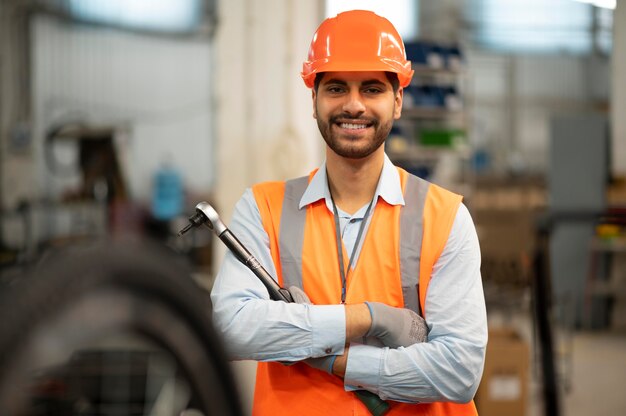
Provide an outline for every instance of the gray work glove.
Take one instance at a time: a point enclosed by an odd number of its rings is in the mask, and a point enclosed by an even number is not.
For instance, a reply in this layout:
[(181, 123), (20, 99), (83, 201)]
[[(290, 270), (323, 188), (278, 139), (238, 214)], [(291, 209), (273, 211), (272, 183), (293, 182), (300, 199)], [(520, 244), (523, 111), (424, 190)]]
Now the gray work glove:
[(365, 337), (375, 337), (379, 339), (387, 346), (392, 348), (407, 347), (416, 343), (423, 342), (427, 340), (428, 329), (425, 320), (413, 311), (405, 308), (398, 308), (389, 306), (382, 303), (374, 302), (365, 302), (371, 311), (372, 323), (370, 328)]
[(287, 289), (288, 291), (291, 295), (295, 303), (302, 304), (311, 304), (311, 302), (309, 298), (305, 292), (298, 287), (296, 286), (292, 286)]
[[(322, 357), (314, 358), (310, 358), (303, 360), (304, 363), (312, 367), (330, 374), (332, 375), (332, 367), (337, 355), (329, 355)], [(311, 304), (311, 301), (303, 290), (296, 286), (292, 286), (288, 288), (288, 291), (291, 295), (295, 303), (302, 304)]]

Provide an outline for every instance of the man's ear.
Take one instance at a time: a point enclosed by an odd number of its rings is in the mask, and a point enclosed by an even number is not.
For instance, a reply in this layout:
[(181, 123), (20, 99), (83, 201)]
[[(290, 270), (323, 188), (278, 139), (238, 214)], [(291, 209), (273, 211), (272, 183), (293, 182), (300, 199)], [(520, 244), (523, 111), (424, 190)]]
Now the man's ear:
[(394, 114), (394, 119), (399, 119), (401, 115), (403, 99), (403, 89), (401, 86), (396, 93), (394, 99), (395, 103)]
[(313, 118), (316, 119), (317, 119), (316, 102), (316, 92), (314, 88), (311, 89), (312, 95), (313, 113)]

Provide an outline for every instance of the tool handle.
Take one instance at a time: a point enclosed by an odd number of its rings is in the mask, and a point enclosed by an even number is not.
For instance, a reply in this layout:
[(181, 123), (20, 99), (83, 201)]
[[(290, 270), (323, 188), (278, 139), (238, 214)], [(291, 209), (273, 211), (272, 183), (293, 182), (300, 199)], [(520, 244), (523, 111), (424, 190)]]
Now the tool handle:
[(358, 390), (354, 392), (361, 402), (367, 407), (370, 412), (372, 416), (381, 416), (385, 415), (388, 411), (390, 407), (388, 403), (375, 394), (366, 390)]
[(239, 261), (248, 267), (261, 281), (267, 289), (271, 299), (291, 303), (293, 299), (287, 289), (281, 288), (277, 283), (260, 263), (230, 231), (228, 228), (218, 236), (222, 241), (226, 245)]

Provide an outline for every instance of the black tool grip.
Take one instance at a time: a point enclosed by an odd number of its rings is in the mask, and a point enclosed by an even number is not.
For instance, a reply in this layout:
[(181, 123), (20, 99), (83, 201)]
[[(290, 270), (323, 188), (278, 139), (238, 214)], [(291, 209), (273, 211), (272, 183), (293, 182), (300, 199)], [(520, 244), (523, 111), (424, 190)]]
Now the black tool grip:
[(291, 295), (287, 290), (280, 287), (267, 271), (260, 263), (230, 231), (227, 229), (218, 236), (236, 257), (241, 262), (249, 268), (261, 281), (267, 289), (271, 299), (290, 303), (293, 302)]
[(372, 416), (381, 416), (385, 415), (388, 411), (390, 407), (388, 403), (380, 398), (375, 394), (366, 390), (358, 390), (354, 392), (361, 402), (367, 407), (370, 412)]

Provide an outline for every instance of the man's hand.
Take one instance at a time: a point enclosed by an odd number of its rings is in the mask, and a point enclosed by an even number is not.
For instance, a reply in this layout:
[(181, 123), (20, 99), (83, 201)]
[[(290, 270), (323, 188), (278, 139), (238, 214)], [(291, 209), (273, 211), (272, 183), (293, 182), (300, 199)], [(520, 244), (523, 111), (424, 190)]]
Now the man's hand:
[(424, 342), (427, 338), (428, 330), (426, 323), (423, 318), (413, 311), (408, 309), (392, 307), (382, 303), (372, 302), (366, 302), (371, 314), (372, 322), (370, 329), (366, 334), (367, 337), (375, 337), (379, 339), (387, 346), (392, 348), (403, 347), (407, 347), (416, 343)]

